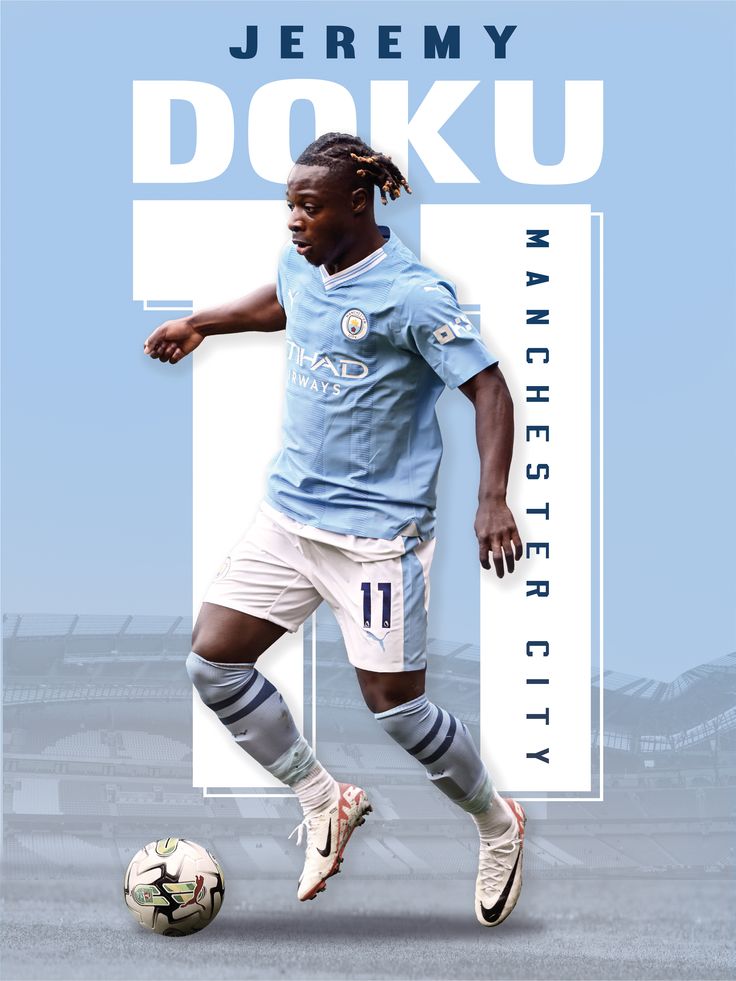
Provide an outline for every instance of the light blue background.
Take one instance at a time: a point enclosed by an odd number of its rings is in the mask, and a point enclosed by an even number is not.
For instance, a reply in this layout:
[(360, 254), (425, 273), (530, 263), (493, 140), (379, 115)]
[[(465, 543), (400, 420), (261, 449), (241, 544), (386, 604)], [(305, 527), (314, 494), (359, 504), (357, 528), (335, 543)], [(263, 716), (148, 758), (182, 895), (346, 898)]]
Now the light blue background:
[[(434, 185), (415, 155), (409, 173), (416, 197), (390, 205), (385, 216), (412, 248), (418, 245), (418, 202), (585, 202), (606, 213), (605, 488), (607, 666), (666, 679), (732, 649), (733, 487), (732, 417), (734, 152), (733, 5), (704, 3), (344, 4), (170, 3), (4, 3), (4, 125), (3, 538), (4, 610), (12, 612), (187, 613), (191, 603), (191, 365), (165, 366), (142, 357), (142, 340), (160, 319), (131, 303), (131, 200), (138, 198), (282, 197), (283, 189), (253, 175), (246, 152), (247, 107), (254, 88), (278, 77), (331, 77), (352, 89), (362, 133), (367, 136), (369, 78), (409, 78), (413, 110), (435, 77), (482, 78), (481, 84), (442, 131), (482, 181), (477, 185)], [(226, 175), (197, 185), (133, 186), (131, 178), (131, 81), (158, 78), (207, 80), (227, 90), (236, 112), (236, 153)], [(535, 80), (536, 150), (541, 162), (556, 162), (562, 151), (563, 80), (601, 78), (606, 83), (605, 154), (600, 172), (585, 184), (560, 188), (515, 185), (498, 173), (492, 147), (492, 79), (527, 78)], [(473, 633), (478, 618), (472, 492), (455, 462), (472, 444), (470, 407), (453, 395), (444, 397), (447, 452), (440, 498), (460, 497), (464, 505), (441, 509), (440, 541), (460, 541), (453, 569), (438, 555), (433, 611), (435, 634)], [(422, 24), (445, 25), (461, 24), (462, 54), (459, 62), (422, 60)], [(356, 32), (357, 61), (323, 61), (324, 23), (350, 24)], [(276, 59), (276, 24), (305, 24), (303, 61)], [(401, 24), (403, 60), (376, 61), (377, 23)], [(518, 25), (504, 62), (494, 62), (483, 23)], [(228, 46), (242, 44), (248, 22), (262, 27), (261, 52), (252, 62), (229, 57)], [(294, 130), (294, 152), (311, 137), (309, 113), (298, 113)], [(177, 153), (186, 159), (188, 119), (179, 114)], [(569, 549), (577, 549), (576, 528), (569, 529)], [(247, 425), (239, 452), (248, 453)]]

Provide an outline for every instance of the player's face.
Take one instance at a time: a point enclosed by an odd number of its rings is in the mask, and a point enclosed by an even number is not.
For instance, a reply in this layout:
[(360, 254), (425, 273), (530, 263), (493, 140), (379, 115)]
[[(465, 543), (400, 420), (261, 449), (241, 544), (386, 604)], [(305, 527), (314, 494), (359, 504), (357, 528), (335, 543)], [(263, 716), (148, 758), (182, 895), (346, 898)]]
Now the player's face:
[(350, 263), (349, 258), (360, 232), (356, 216), (362, 208), (344, 179), (332, 173), (329, 168), (320, 166), (296, 165), (290, 173), (287, 184), (287, 203), (291, 213), (288, 225), (294, 243), (300, 255), (313, 265), (339, 268)]

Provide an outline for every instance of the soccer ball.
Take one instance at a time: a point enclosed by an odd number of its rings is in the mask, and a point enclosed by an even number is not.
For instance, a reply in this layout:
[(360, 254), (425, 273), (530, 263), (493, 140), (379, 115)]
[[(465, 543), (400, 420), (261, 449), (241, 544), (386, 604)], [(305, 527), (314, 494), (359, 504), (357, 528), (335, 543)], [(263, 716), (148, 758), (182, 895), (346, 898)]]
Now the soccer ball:
[(218, 862), (209, 851), (192, 841), (171, 837), (150, 843), (136, 853), (129, 865), (124, 880), (124, 896), (126, 904), (140, 925), (167, 936), (181, 936), (202, 930), (218, 914), (224, 895), (224, 876)]

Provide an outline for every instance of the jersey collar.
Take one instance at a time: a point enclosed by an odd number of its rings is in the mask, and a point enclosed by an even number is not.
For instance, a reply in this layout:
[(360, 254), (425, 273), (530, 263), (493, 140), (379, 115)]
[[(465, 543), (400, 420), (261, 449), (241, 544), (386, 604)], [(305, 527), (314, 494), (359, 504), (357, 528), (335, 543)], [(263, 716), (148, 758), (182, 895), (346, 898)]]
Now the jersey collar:
[(391, 232), (386, 226), (378, 226), (386, 241), (385, 244), (358, 262), (332, 275), (328, 273), (324, 265), (320, 266), (319, 270), (325, 290), (329, 291), (346, 283), (360, 276), (377, 265), (387, 257), (386, 246), (390, 240)]

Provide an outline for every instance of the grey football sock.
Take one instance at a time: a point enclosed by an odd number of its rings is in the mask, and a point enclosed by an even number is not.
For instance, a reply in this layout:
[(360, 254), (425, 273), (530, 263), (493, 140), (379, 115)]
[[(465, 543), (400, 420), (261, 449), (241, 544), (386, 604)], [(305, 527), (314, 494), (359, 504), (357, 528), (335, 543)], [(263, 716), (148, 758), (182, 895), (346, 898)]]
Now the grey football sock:
[(231, 733), (242, 748), (282, 782), (291, 785), (302, 779), (316, 766), (316, 757), (306, 741), (299, 733), (289, 710), (281, 695), (273, 685), (250, 664), (226, 664), (208, 661), (193, 652), (187, 658), (186, 669), (204, 704), (212, 710)]
[(375, 715), (386, 732), (400, 745), (424, 765), (428, 776), (438, 789), (470, 813), (481, 813), (488, 808), (493, 790), (488, 772), (465, 725), (453, 715), (435, 705), (423, 695), (414, 700)]

